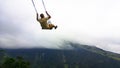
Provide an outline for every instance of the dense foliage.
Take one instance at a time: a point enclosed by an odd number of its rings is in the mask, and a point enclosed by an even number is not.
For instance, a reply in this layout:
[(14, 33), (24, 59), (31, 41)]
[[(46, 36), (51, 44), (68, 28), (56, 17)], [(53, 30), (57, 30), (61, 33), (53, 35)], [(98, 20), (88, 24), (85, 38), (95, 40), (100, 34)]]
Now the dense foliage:
[(24, 60), (23, 57), (17, 56), (17, 58), (13, 58), (5, 55), (3, 52), (3, 50), (1, 54), (2, 54), (4, 55), (0, 57), (1, 59), (0, 64), (0, 68), (30, 68), (30, 63), (29, 62)]

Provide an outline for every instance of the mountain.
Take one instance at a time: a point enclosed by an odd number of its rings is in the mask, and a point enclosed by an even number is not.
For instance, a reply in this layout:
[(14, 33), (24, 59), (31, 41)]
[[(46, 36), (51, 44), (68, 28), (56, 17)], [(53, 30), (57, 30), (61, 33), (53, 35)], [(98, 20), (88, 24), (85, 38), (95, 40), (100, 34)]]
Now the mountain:
[(26, 60), (28, 60), (30, 62), (31, 66), (31, 68), (120, 68), (120, 55), (118, 54), (103, 50), (99, 48), (92, 46), (84, 45), (76, 43), (68, 42), (62, 45), (66, 46), (61, 48), (64, 48), (62, 49), (53, 49), (39, 48), (23, 49), (3, 49), (5, 50), (7, 55), (12, 57), (21, 56)]

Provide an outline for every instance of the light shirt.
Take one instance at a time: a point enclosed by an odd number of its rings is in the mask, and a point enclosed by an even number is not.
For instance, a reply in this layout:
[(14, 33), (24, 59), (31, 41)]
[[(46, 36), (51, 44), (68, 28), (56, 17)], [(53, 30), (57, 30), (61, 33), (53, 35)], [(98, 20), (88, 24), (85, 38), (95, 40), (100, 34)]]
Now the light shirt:
[(47, 16), (46, 18), (42, 18), (38, 19), (38, 20), (42, 27), (42, 29), (46, 29), (49, 28), (49, 24), (47, 22), (49, 18)]

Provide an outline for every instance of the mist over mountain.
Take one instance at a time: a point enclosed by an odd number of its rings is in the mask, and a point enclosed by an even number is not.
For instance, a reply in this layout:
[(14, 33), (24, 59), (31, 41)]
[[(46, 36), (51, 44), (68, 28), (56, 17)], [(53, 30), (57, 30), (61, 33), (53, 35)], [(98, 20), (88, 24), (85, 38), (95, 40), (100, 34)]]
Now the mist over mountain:
[(113, 53), (108, 51), (106, 51), (102, 49), (98, 48), (94, 46), (83, 45), (81, 44), (70, 42), (65, 42), (64, 45), (64, 47), (60, 47), (63, 49), (55, 49), (39, 48), (26, 48), (22, 49), (24, 48), (18, 49), (4, 49), (7, 56), (15, 57), (20, 56), (21, 56), (26, 60), (28, 60), (31, 64), (31, 68), (120, 68), (120, 54)]

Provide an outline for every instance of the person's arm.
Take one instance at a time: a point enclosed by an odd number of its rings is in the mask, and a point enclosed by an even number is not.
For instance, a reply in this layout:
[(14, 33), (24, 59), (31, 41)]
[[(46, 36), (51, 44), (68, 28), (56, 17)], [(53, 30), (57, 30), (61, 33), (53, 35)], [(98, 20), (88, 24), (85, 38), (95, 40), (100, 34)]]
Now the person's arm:
[(38, 13), (36, 13), (36, 19), (38, 22)]
[(46, 13), (48, 17), (49, 20), (51, 17), (48, 13), (47, 10)]

